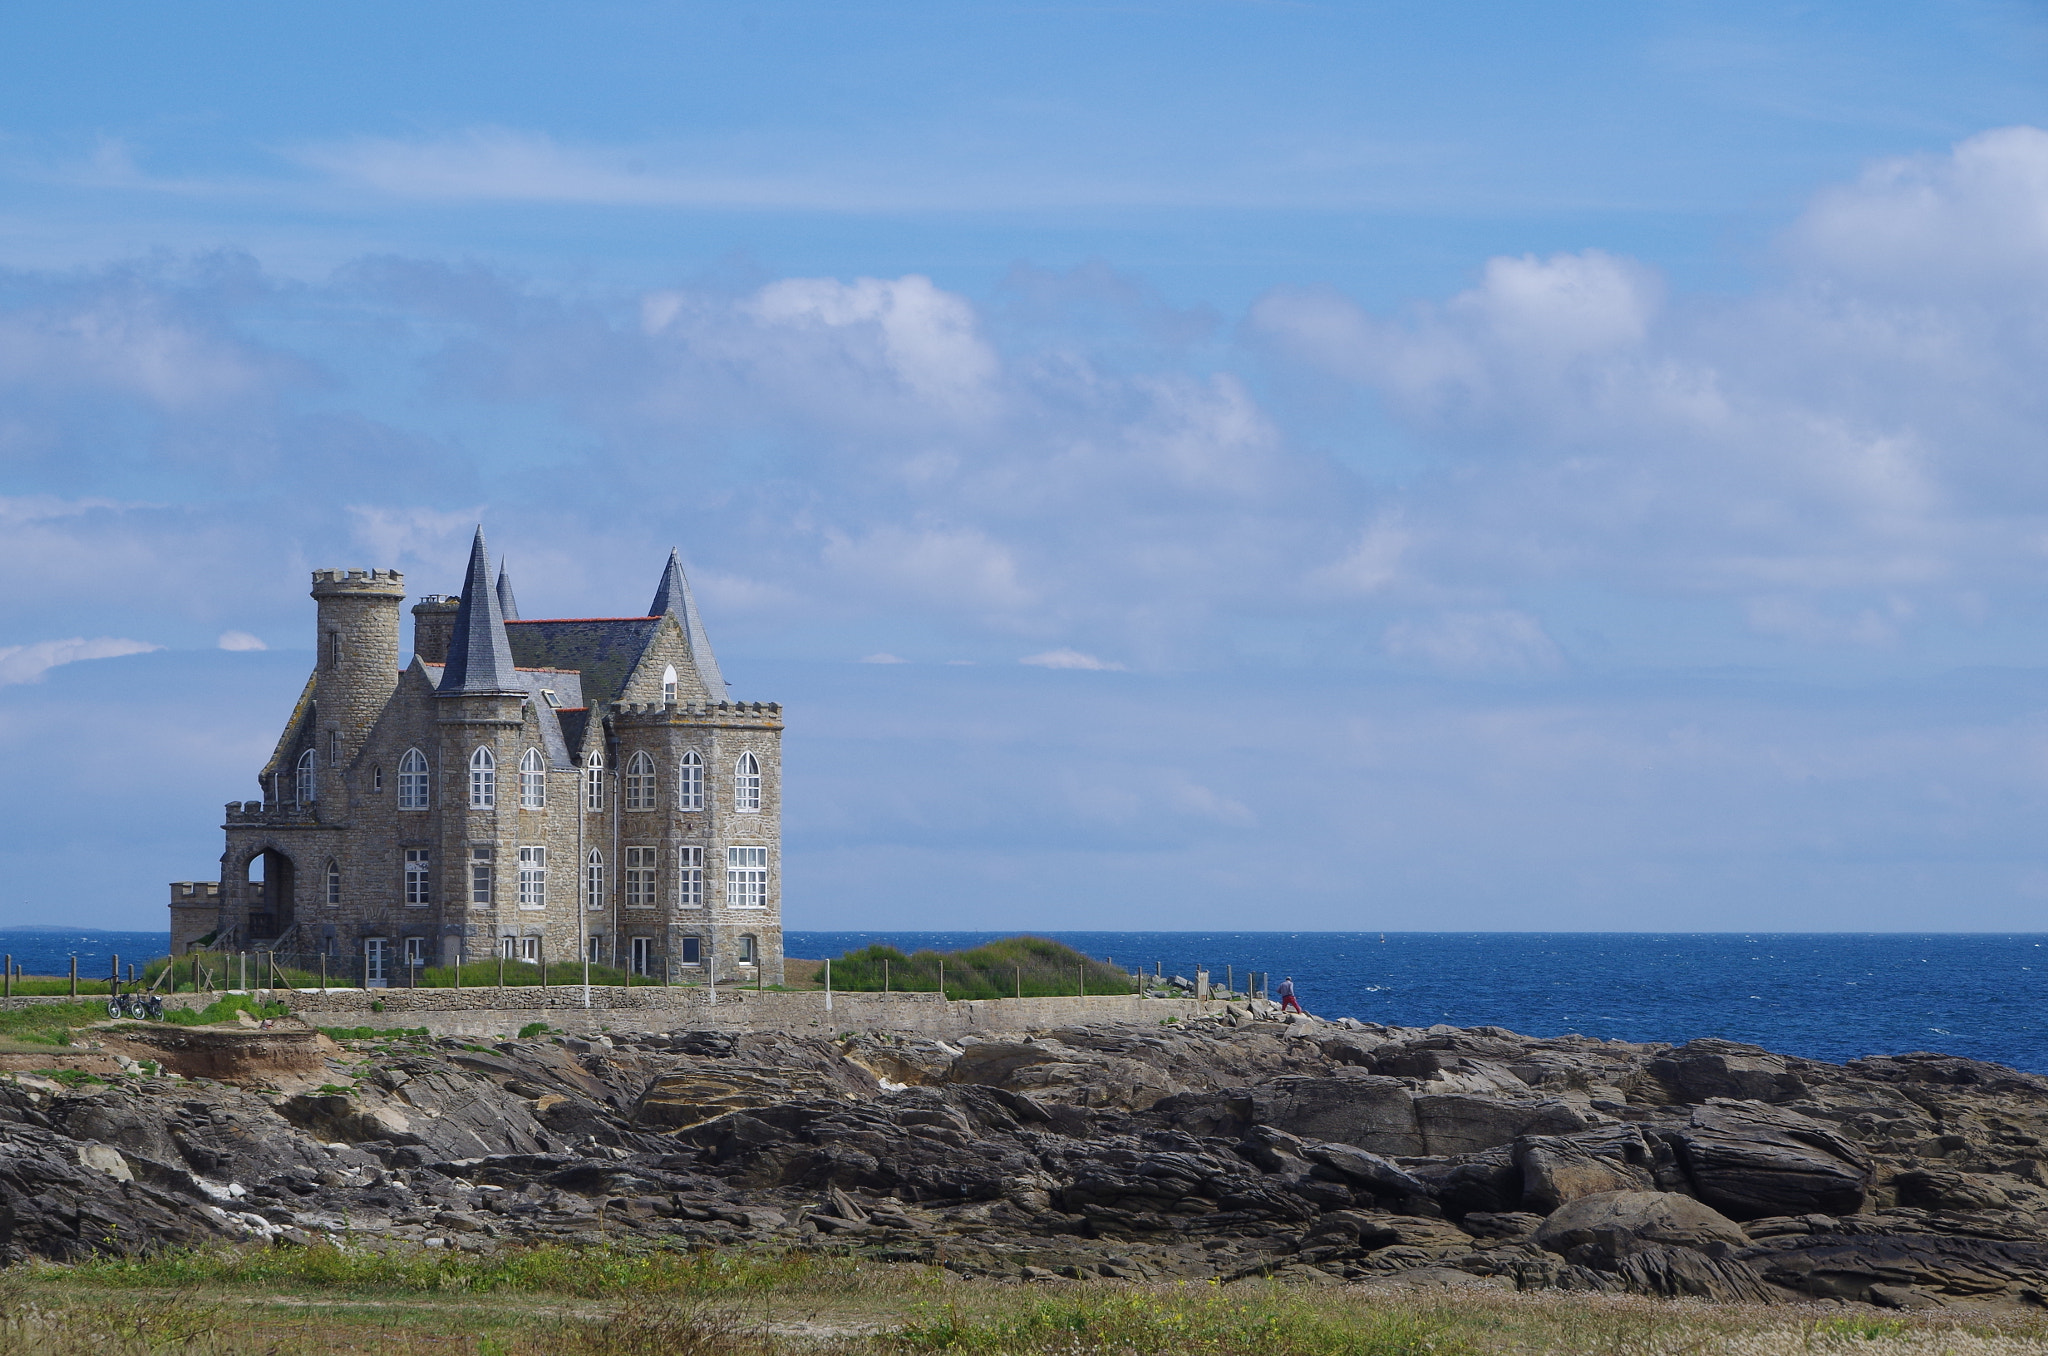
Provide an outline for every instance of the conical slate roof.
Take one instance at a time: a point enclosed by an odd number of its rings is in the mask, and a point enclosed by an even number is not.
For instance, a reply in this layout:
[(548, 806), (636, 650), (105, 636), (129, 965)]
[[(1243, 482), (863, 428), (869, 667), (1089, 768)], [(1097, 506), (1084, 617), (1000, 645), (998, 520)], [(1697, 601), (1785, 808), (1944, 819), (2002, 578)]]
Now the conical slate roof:
[(480, 525), (475, 535), (469, 564), (451, 636), (445, 668), (437, 691), (440, 696), (501, 694), (526, 695), (516, 672), (497, 592), (491, 586), (484, 533)]
[(705, 687), (713, 700), (725, 700), (726, 688), (680, 561), (679, 551), (673, 548), (648, 615), (660, 617), (673, 613), (681, 624), (694, 662)]
[(518, 621), (520, 615), (509, 577), (508, 564), (502, 558), (500, 570), (495, 590), (502, 619), (506, 621)]

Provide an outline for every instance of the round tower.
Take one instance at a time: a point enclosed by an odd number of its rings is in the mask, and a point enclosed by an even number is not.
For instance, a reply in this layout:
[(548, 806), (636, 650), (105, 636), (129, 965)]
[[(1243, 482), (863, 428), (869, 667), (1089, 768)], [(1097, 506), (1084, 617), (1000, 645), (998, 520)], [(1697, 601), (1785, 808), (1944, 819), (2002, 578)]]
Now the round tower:
[(402, 574), (397, 570), (314, 570), (311, 595), (317, 602), (317, 652), (314, 692), (318, 760), (324, 768), (345, 767), (354, 757), (397, 688), (401, 608), (405, 592)]

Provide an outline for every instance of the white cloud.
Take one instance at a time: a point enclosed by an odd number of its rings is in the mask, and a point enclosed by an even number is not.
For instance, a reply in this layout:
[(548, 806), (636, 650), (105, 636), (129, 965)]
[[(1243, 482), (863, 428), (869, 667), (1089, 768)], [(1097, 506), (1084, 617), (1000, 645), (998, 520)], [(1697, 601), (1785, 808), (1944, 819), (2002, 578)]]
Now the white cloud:
[(119, 638), (74, 638), (0, 647), (0, 686), (38, 682), (51, 668), (75, 662), (117, 657), (161, 650), (162, 646), (148, 642)]
[(897, 665), (909, 662), (895, 655), (885, 652), (877, 652), (863, 657), (858, 662), (865, 664), (890, 665)]
[(221, 633), (217, 641), (218, 648), (224, 651), (238, 652), (261, 651), (269, 649), (267, 644), (258, 637), (248, 632), (239, 630), (230, 630)]
[(892, 280), (860, 278), (849, 284), (818, 278), (787, 279), (762, 288), (742, 309), (766, 325), (797, 329), (874, 327), (890, 372), (908, 389), (928, 399), (944, 403), (968, 402), (979, 398), (997, 370), (996, 356), (979, 337), (974, 310), (965, 299), (935, 287), (928, 278), (914, 275)]
[(1017, 662), (1021, 664), (1051, 669), (1101, 671), (1124, 671), (1127, 667), (1122, 663), (1104, 660), (1092, 655), (1069, 648), (1060, 648), (1024, 657)]
[(1382, 637), (1386, 652), (1399, 659), (1420, 661), (1451, 672), (1524, 674), (1552, 671), (1563, 665), (1563, 656), (1536, 618), (1518, 611), (1501, 610), (1482, 612), (1448, 612), (1423, 620), (1404, 619), (1389, 626)]

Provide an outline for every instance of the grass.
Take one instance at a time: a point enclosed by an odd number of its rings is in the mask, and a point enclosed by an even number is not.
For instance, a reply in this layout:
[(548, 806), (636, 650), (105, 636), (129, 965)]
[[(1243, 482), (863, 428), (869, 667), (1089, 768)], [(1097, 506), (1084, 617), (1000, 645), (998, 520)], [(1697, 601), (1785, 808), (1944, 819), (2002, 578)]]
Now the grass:
[(36, 1004), (18, 1009), (0, 1011), (0, 1039), (42, 1046), (65, 1046), (70, 1044), (73, 1028), (106, 1020), (105, 1000)]
[(946, 953), (927, 949), (908, 955), (895, 948), (879, 944), (848, 952), (831, 963), (832, 988), (842, 991), (883, 991), (938, 991), (942, 966), (946, 997), (958, 1000), (1006, 997), (1078, 996), (1084, 990), (1091, 995), (1132, 994), (1136, 988), (1130, 974), (1112, 965), (1094, 960), (1054, 940), (1028, 936), (1001, 939), (966, 950)]
[(1587, 1294), (1377, 1292), (1352, 1286), (1149, 1284), (1089, 1280), (1030, 1285), (961, 1279), (934, 1267), (761, 1250), (632, 1251), (533, 1246), (482, 1256), (430, 1250), (400, 1253), (319, 1247), (171, 1252), (148, 1258), (18, 1266), (0, 1274), (0, 1356), (179, 1353), (183, 1356), (460, 1353), (464, 1356), (794, 1356), (998, 1356), (1534, 1356), (1796, 1356), (2048, 1356), (2048, 1317), (2018, 1313), (1905, 1315), (1858, 1308), (1720, 1306)]

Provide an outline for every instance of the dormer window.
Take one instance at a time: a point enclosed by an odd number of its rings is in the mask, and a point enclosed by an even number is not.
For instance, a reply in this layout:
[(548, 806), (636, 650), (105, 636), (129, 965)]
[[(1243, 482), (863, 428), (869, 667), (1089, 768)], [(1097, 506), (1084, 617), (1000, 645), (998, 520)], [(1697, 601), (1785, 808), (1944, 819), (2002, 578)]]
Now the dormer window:
[(550, 708), (559, 709), (561, 705), (560, 698), (555, 690), (547, 688), (542, 688), (539, 693)]

